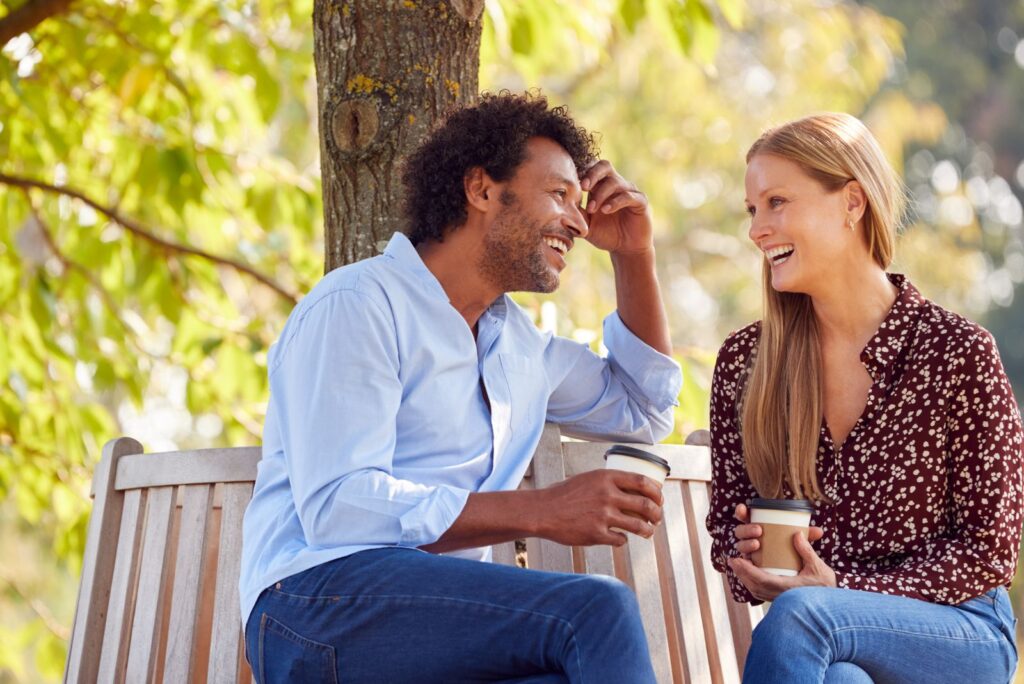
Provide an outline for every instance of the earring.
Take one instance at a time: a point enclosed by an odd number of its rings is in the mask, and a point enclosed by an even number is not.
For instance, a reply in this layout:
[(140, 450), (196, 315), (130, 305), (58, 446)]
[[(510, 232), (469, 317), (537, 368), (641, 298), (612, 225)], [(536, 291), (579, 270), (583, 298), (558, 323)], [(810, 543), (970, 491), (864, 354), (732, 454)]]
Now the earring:
[(854, 222), (852, 218), (848, 218), (847, 223), (848, 226), (851, 232), (855, 230), (855, 226)]

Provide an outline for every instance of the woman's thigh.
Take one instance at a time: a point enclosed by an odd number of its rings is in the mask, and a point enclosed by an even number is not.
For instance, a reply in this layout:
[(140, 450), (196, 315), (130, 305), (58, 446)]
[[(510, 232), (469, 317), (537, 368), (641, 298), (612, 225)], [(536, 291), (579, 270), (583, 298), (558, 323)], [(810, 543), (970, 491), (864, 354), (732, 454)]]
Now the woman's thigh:
[(803, 670), (798, 676), (823, 674), (829, 665), (840, 662), (852, 663), (868, 673), (875, 682), (1007, 682), (1017, 662), (1013, 639), (1013, 619), (1005, 589), (1000, 588), (958, 606), (946, 606), (904, 597), (843, 589), (801, 588), (785, 592), (773, 604), (765, 618), (755, 631), (751, 655), (765, 667), (788, 651), (793, 654)]

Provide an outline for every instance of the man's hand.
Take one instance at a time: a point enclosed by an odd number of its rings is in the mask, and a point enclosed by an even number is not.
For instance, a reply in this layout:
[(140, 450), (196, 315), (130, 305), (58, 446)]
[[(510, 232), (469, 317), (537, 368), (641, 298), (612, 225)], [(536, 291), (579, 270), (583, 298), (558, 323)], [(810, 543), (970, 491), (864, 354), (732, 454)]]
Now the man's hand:
[(576, 476), (537, 492), (539, 503), (538, 513), (543, 516), (538, 535), (565, 545), (588, 545), (603, 544), (620, 546), (626, 543), (626, 536), (610, 528), (617, 528), (648, 538), (653, 535), (655, 527), (662, 519), (662, 507), (663, 499), (660, 485), (653, 480), (638, 474), (615, 470), (594, 470)]
[(767, 573), (756, 566), (749, 560), (749, 555), (759, 548), (762, 529), (758, 524), (749, 524), (749, 513), (745, 505), (739, 504), (735, 511), (735, 516), (742, 524), (736, 526), (733, 533), (737, 540), (735, 546), (741, 557), (728, 559), (728, 564), (739, 580), (755, 598), (765, 601), (774, 600), (778, 595), (791, 588), (806, 586), (816, 586), (837, 587), (836, 574), (815, 552), (809, 542), (819, 540), (823, 535), (823, 530), (819, 527), (813, 526), (809, 528), (808, 540), (796, 532), (793, 536), (793, 545), (803, 561), (803, 567), (798, 575), (793, 577), (783, 577)]
[(616, 172), (609, 161), (601, 160), (592, 165), (585, 173), (581, 181), (581, 188), (589, 193), (587, 204), (583, 209), (588, 222), (589, 232), (586, 239), (597, 248), (619, 255), (630, 255), (643, 254), (653, 249), (653, 227), (646, 195)]

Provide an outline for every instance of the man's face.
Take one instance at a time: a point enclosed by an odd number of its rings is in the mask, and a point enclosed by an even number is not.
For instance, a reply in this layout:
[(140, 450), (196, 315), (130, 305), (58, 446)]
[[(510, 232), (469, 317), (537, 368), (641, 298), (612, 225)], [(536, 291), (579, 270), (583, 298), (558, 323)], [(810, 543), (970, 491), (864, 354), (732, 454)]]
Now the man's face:
[(527, 142), (527, 155), (512, 178), (501, 184), (500, 207), (484, 238), (485, 249), (478, 265), (484, 277), (503, 291), (551, 292), (558, 288), (560, 271), (566, 266), (565, 257), (576, 237), (585, 237), (587, 233), (586, 221), (579, 207), (581, 194), (577, 173), (571, 158), (560, 145), (546, 138), (533, 138)]

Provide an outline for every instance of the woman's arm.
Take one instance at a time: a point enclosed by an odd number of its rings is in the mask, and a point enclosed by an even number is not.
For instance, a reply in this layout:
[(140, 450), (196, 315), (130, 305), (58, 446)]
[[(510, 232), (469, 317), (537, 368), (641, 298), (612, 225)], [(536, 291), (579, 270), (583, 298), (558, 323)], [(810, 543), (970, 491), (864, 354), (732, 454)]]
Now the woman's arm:
[[(1015, 573), (1024, 515), (1024, 486), (1021, 417), (991, 334), (982, 330), (973, 339), (958, 374), (959, 382), (948, 396), (946, 428), (947, 460), (951, 473), (949, 511), (952, 535), (932, 540), (892, 571), (868, 575), (837, 572), (837, 586), (870, 591), (903, 595), (943, 604), (955, 604), (976, 597), (993, 588), (1008, 583)], [(924, 530), (908, 530), (908, 534), (920, 533)]]
[[(728, 559), (738, 557), (739, 553), (735, 548), (734, 528), (739, 523), (734, 516), (737, 504), (745, 504), (757, 494), (748, 478), (743, 455), (742, 442), (736, 417), (736, 406), (747, 361), (756, 344), (756, 332), (750, 327), (728, 338), (719, 351), (712, 382), (710, 409), (712, 472), (710, 505), (706, 526), (712, 538), (711, 560), (715, 568), (726, 575), (733, 595), (737, 601), (758, 605), (762, 602), (756, 599), (738, 579), (727, 563)], [(752, 344), (744, 333), (755, 338)]]

